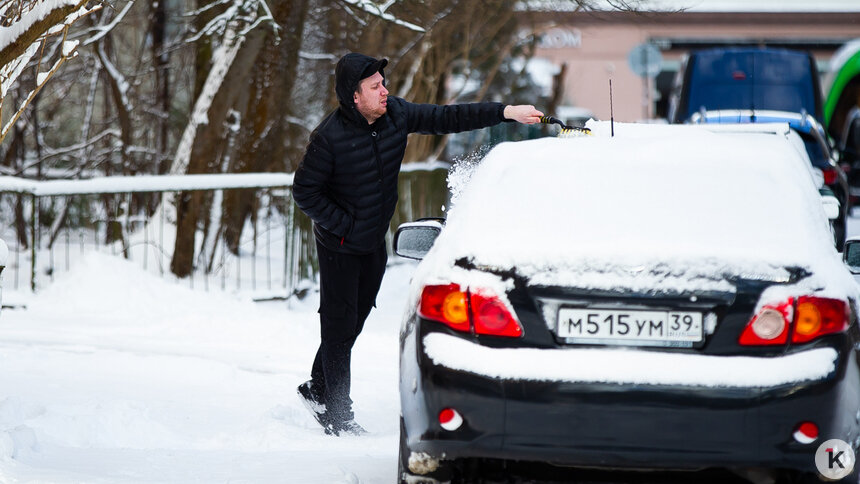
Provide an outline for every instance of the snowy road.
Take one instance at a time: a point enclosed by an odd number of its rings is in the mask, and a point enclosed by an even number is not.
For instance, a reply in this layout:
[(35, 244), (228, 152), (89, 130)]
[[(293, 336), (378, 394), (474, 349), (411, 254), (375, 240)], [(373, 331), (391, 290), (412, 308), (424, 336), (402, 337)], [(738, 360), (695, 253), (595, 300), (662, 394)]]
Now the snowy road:
[(3, 311), (0, 326), (0, 482), (100, 482), (109, 483), (164, 482), (389, 483), (395, 481), (399, 403), (397, 392), (397, 331), (403, 303), (403, 290), (414, 265), (391, 266), (379, 299), (380, 310), (375, 311), (354, 351), (353, 395), (357, 420), (371, 432), (368, 437), (326, 437), (297, 399), (294, 388), (306, 378), (319, 339), (315, 297), (287, 308), (285, 303), (254, 303), (223, 294), (193, 290), (147, 274), (119, 258), (94, 254), (81, 259), (70, 273), (60, 275), (55, 283), (27, 301), (27, 310)]
[[(71, 272), (58, 275), (56, 282), (26, 301), (28, 308), (3, 312), (0, 327), (0, 483), (78, 483), (199, 482), (328, 484), (337, 483), (391, 483), (395, 480), (399, 405), (397, 390), (397, 333), (406, 287), (414, 265), (409, 263), (390, 266), (379, 299), (379, 309), (374, 311), (353, 353), (353, 396), (357, 420), (370, 431), (369, 437), (326, 437), (298, 401), (294, 388), (306, 379), (318, 340), (315, 296), (287, 307), (284, 302), (257, 303), (216, 292), (193, 291), (183, 285), (157, 278), (116, 257), (92, 254), (79, 260)], [(860, 218), (850, 219), (850, 235), (860, 235)]]

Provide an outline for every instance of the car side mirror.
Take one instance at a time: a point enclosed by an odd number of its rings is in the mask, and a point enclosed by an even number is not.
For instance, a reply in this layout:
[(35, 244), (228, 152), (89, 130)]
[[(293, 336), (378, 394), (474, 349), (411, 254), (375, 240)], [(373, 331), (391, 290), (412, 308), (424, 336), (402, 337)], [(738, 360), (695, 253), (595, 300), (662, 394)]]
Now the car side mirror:
[(839, 218), (840, 212), (840, 202), (835, 196), (831, 195), (827, 195), (821, 194), (821, 200), (822, 206), (826, 215), (829, 220), (835, 220)]
[(401, 224), (398, 228), (395, 234), (393, 243), (394, 247), (394, 252), (401, 257), (420, 260), (425, 256), (432, 246), (442, 229), (442, 223), (438, 220), (425, 220)]
[(846, 265), (852, 274), (860, 274), (860, 238), (851, 238), (853, 239), (846, 240), (843, 251), (843, 260)]

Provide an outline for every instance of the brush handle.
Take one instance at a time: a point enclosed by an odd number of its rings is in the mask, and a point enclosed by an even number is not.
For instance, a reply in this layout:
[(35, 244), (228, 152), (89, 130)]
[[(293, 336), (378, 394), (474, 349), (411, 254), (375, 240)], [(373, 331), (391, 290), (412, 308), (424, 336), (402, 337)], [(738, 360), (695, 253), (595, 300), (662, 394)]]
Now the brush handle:
[(568, 126), (558, 119), (552, 116), (541, 116), (540, 118), (540, 122), (544, 124), (556, 124), (560, 125), (562, 129), (566, 129), (569, 127)]
[(561, 131), (560, 135), (563, 137), (567, 135), (571, 135), (574, 133), (580, 133), (591, 134), (591, 130), (587, 128), (581, 127), (572, 126), (568, 126), (558, 119), (552, 116), (542, 116), (539, 118), (541, 123), (546, 124), (557, 124), (561, 126)]

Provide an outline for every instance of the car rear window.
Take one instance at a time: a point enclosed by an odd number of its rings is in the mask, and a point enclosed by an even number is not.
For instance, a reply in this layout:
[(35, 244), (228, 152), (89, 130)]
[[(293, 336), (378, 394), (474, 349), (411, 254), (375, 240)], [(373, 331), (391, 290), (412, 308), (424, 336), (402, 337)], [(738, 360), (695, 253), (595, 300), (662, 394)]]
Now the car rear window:
[(816, 113), (815, 91), (812, 66), (809, 57), (802, 53), (774, 51), (758, 52), (722, 50), (700, 52), (691, 59), (691, 73), (687, 117), (700, 110), (737, 109), (759, 109)]

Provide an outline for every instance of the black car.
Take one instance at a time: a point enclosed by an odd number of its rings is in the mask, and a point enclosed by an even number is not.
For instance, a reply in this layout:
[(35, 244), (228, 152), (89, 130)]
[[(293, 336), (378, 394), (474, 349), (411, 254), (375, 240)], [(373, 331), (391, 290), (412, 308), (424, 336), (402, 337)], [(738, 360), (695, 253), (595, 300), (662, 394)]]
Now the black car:
[[(857, 287), (834, 247), (818, 193), (801, 159), (786, 166), (789, 144), (775, 137), (716, 134), (695, 126), (636, 126), (615, 124), (615, 138), (597, 136), (571, 139), (546, 139), (502, 144), (490, 152), (457, 197), (445, 223), (426, 221), (401, 226), (394, 240), (400, 255), (423, 259), (415, 271), (401, 333), (400, 388), (402, 414), (398, 477), (400, 483), (504, 480), (515, 470), (527, 481), (536, 469), (558, 482), (572, 482), (581, 469), (694, 472), (716, 470), (760, 482), (818, 482), (815, 452), (832, 438), (847, 442), (839, 464), (854, 465), (847, 455), (860, 443), (860, 380)], [(858, 482), (856, 469), (844, 481)]]

